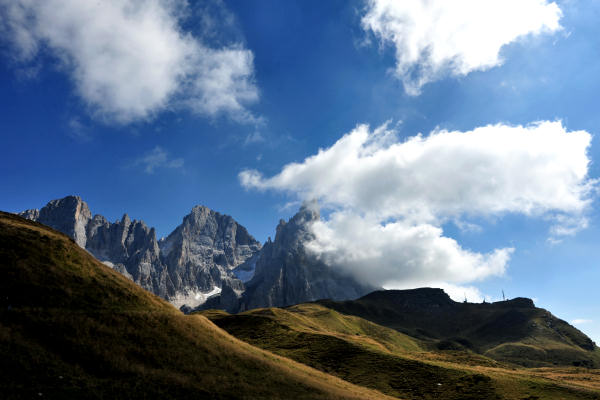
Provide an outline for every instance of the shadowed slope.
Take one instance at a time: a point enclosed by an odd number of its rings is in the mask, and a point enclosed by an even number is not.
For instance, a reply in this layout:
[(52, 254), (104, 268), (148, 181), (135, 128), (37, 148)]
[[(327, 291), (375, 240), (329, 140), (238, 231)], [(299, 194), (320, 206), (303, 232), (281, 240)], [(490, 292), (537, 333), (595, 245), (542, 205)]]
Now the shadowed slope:
[(309, 398), (313, 399), (384, 398), (380, 393), (361, 388), (246, 344), (230, 336), (200, 315), (185, 316), (166, 302), (140, 288), (120, 274), (101, 264), (66, 236), (40, 224), (31, 222), (14, 215), (0, 212), (0, 390), (3, 398), (207, 398)]

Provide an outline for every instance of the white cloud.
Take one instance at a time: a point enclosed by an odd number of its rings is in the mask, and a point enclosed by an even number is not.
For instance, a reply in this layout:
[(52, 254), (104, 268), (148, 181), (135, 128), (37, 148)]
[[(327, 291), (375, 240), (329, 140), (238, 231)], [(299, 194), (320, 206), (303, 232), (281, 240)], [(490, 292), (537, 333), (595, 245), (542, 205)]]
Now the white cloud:
[(577, 325), (586, 324), (593, 322), (593, 320), (587, 319), (575, 319), (569, 322), (573, 325)]
[(1, 30), (4, 37), (13, 44), (16, 59), (23, 64), (32, 63), (45, 49), (57, 58), (61, 67), (73, 80), (77, 93), (88, 105), (95, 116), (123, 123), (149, 118), (163, 110), (184, 105), (201, 114), (211, 116), (226, 113), (240, 121), (250, 121), (254, 118), (243, 106), (258, 100), (258, 92), (253, 79), (253, 53), (239, 44), (216, 49), (205, 46), (201, 40), (182, 30), (181, 25), (186, 9), (186, 2), (182, 0), (116, 0), (108, 1), (46, 0), (42, 2), (31, 0), (0, 0)]
[(500, 50), (504, 46), (526, 35), (535, 35), (559, 30), (562, 13), (556, 3), (545, 0), (465, 0), (443, 1), (415, 0), (368, 0), (365, 14), (362, 19), (362, 28), (371, 32), (384, 44), (392, 44), (396, 51), (396, 63), (395, 74), (402, 80), (407, 94), (418, 95), (423, 85), (447, 75), (463, 76), (473, 71), (488, 69), (501, 64)]
[(246, 145), (264, 142), (266, 140), (264, 136), (258, 131), (254, 131), (253, 133), (247, 135), (244, 141), (244, 145)]
[(312, 228), (317, 238), (306, 247), (321, 257), (327, 264), (339, 266), (365, 282), (393, 288), (426, 286), (433, 282), (444, 282), (452, 284), (481, 280), (491, 276), (499, 276), (503, 274), (513, 249), (509, 248), (495, 250), (488, 254), (481, 254), (462, 249), (455, 240), (444, 236), (441, 228), (426, 224), (408, 224), (396, 221), (387, 223), (358, 216), (354, 212), (342, 211), (333, 213), (328, 221), (317, 221)]
[(240, 181), (246, 188), (288, 190), (305, 198), (318, 198), (327, 205), (349, 207), (367, 215), (381, 219), (400, 216), (406, 220), (434, 222), (450, 217), (498, 215), (504, 213), (519, 213), (532, 216), (541, 216), (549, 213), (574, 217), (584, 211), (589, 204), (594, 182), (587, 178), (589, 159), (586, 153), (592, 136), (584, 131), (567, 131), (560, 121), (553, 122), (545, 121), (525, 126), (491, 125), (480, 127), (468, 132), (436, 130), (426, 136), (418, 135), (399, 142), (395, 132), (384, 125), (371, 132), (367, 125), (360, 125), (329, 148), (323, 149), (303, 162), (287, 164), (278, 175), (265, 179), (257, 170), (245, 170), (240, 173)]
[(184, 167), (184, 160), (181, 158), (170, 158), (168, 152), (158, 145), (154, 149), (135, 160), (132, 166), (141, 166), (146, 174), (153, 174), (155, 170), (159, 168), (180, 169)]
[(92, 137), (88, 128), (88, 127), (83, 124), (80, 119), (76, 118), (71, 118), (68, 122), (68, 135), (72, 138), (78, 141), (85, 142), (90, 141)]
[[(489, 125), (467, 132), (436, 130), (426, 136), (416, 135), (401, 142), (387, 124), (372, 131), (364, 124), (339, 139), (336, 143), (299, 163), (288, 164), (275, 176), (265, 178), (257, 170), (244, 170), (239, 175), (241, 184), (247, 188), (286, 191), (301, 199), (319, 199), (323, 206), (331, 210), (329, 218), (312, 225), (316, 238), (308, 247), (331, 265), (337, 265), (368, 281), (388, 287), (427, 286), (433, 283), (458, 286), (490, 277), (502, 275), (513, 251), (511, 247), (480, 253), (463, 248), (454, 239), (444, 236), (441, 227), (447, 220), (468, 224), (468, 217), (498, 217), (511, 213), (552, 220), (551, 235), (573, 234), (575, 229), (584, 227), (585, 213), (590, 203), (595, 182), (587, 177), (589, 159), (586, 153), (592, 136), (584, 131), (567, 131), (560, 122), (545, 121), (525, 126)], [(469, 291), (476, 301), (482, 298)]]

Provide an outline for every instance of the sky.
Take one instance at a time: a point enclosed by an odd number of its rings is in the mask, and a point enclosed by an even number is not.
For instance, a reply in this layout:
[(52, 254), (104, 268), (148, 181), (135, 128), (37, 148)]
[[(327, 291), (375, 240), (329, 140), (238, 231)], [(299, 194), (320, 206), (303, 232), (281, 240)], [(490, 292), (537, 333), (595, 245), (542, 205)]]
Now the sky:
[(46, 0), (0, 0), (0, 180), (0, 209), (12, 212), (44, 206), (48, 201), (71, 194), (81, 196), (94, 212), (115, 221), (125, 213), (156, 228), (158, 236), (167, 236), (196, 205), (204, 205), (233, 217), (261, 242), (273, 235), (278, 221), (292, 216), (304, 201), (317, 200), (323, 218), (312, 226), (316, 239), (306, 247), (332, 266), (384, 288), (443, 287), (455, 300), (490, 301), (521, 296), (533, 298), (537, 305), (572, 323), (600, 344), (600, 245), (600, 219), (598, 195), (600, 52), (600, 3), (592, 0), (528, 0), (392, 1), (384, 0), (320, 1)]

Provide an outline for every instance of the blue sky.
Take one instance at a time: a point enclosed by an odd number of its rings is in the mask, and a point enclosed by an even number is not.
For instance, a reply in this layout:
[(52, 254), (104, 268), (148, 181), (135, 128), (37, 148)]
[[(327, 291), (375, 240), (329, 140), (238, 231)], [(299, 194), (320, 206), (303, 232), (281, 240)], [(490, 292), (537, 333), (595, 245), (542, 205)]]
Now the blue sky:
[[(485, 12), (476, 8), (437, 9), (448, 26), (467, 26), (466, 36), (427, 28), (428, 19), (418, 20), (417, 29), (384, 23), (400, 16), (411, 22), (420, 1), (396, 9), (383, 1), (272, 1), (146, 2), (114, 0), (97, 9), (65, 0), (48, 0), (48, 10), (25, 1), (0, 1), (2, 15), (0, 125), (3, 144), (0, 161), (0, 208), (9, 211), (38, 208), (50, 200), (70, 194), (81, 195), (93, 211), (114, 220), (126, 213), (155, 227), (159, 236), (167, 235), (195, 205), (202, 204), (234, 217), (262, 242), (272, 234), (279, 219), (293, 216), (303, 199), (319, 197), (324, 216), (314, 248), (328, 260), (361, 276), (376, 276), (388, 288), (443, 282), (474, 299), (525, 296), (571, 322), (600, 343), (599, 245), (599, 204), (595, 192), (600, 146), (597, 142), (600, 75), (600, 4), (590, 1), (489, 2), (488, 9), (503, 4), (496, 15), (500, 27), (487, 23)], [(420, 132), (422, 157), (413, 163), (386, 168), (390, 159), (416, 154), (407, 145)], [(356, 160), (339, 144), (343, 136), (357, 139), (361, 131), (369, 139), (354, 149)], [(320, 151), (336, 165), (349, 164), (339, 171), (313, 157)], [(429, 44), (414, 60), (407, 57), (410, 45)], [(474, 142), (473, 130), (480, 127), (483, 142)], [(281, 174), (293, 162), (303, 169)], [(72, 19), (51, 11), (71, 9)], [(481, 182), (506, 182), (492, 190)], [(119, 14), (125, 4), (131, 6), (132, 15)], [(83, 16), (91, 17), (94, 24), (82, 25)], [(548, 121), (536, 131), (536, 121)], [(579, 143), (591, 138), (589, 148)], [(412, 181), (403, 190), (399, 182)]]

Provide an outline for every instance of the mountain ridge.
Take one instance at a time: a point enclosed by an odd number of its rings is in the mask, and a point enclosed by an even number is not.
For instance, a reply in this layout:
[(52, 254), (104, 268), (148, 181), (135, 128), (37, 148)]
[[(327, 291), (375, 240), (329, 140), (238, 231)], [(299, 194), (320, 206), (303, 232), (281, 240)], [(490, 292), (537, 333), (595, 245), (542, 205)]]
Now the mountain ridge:
[(259, 307), (284, 306), (327, 298), (338, 300), (356, 298), (378, 288), (364, 284), (334, 268), (329, 267), (314, 254), (306, 249), (305, 244), (315, 238), (310, 226), (320, 218), (316, 202), (304, 203), (296, 214), (287, 221), (281, 220), (277, 227), (274, 241), (268, 240), (263, 246), (241, 225), (231, 217), (204, 206), (196, 206), (168, 236), (157, 241), (154, 228), (150, 228), (141, 220), (133, 220), (126, 214), (119, 220), (112, 223), (99, 214), (93, 216), (86, 202), (77, 195), (51, 201), (41, 209), (26, 210), (18, 214), (25, 218), (44, 223), (68, 235), (102, 262), (120, 272), (144, 288), (160, 296), (187, 313), (195, 309), (218, 308), (233, 312)]

